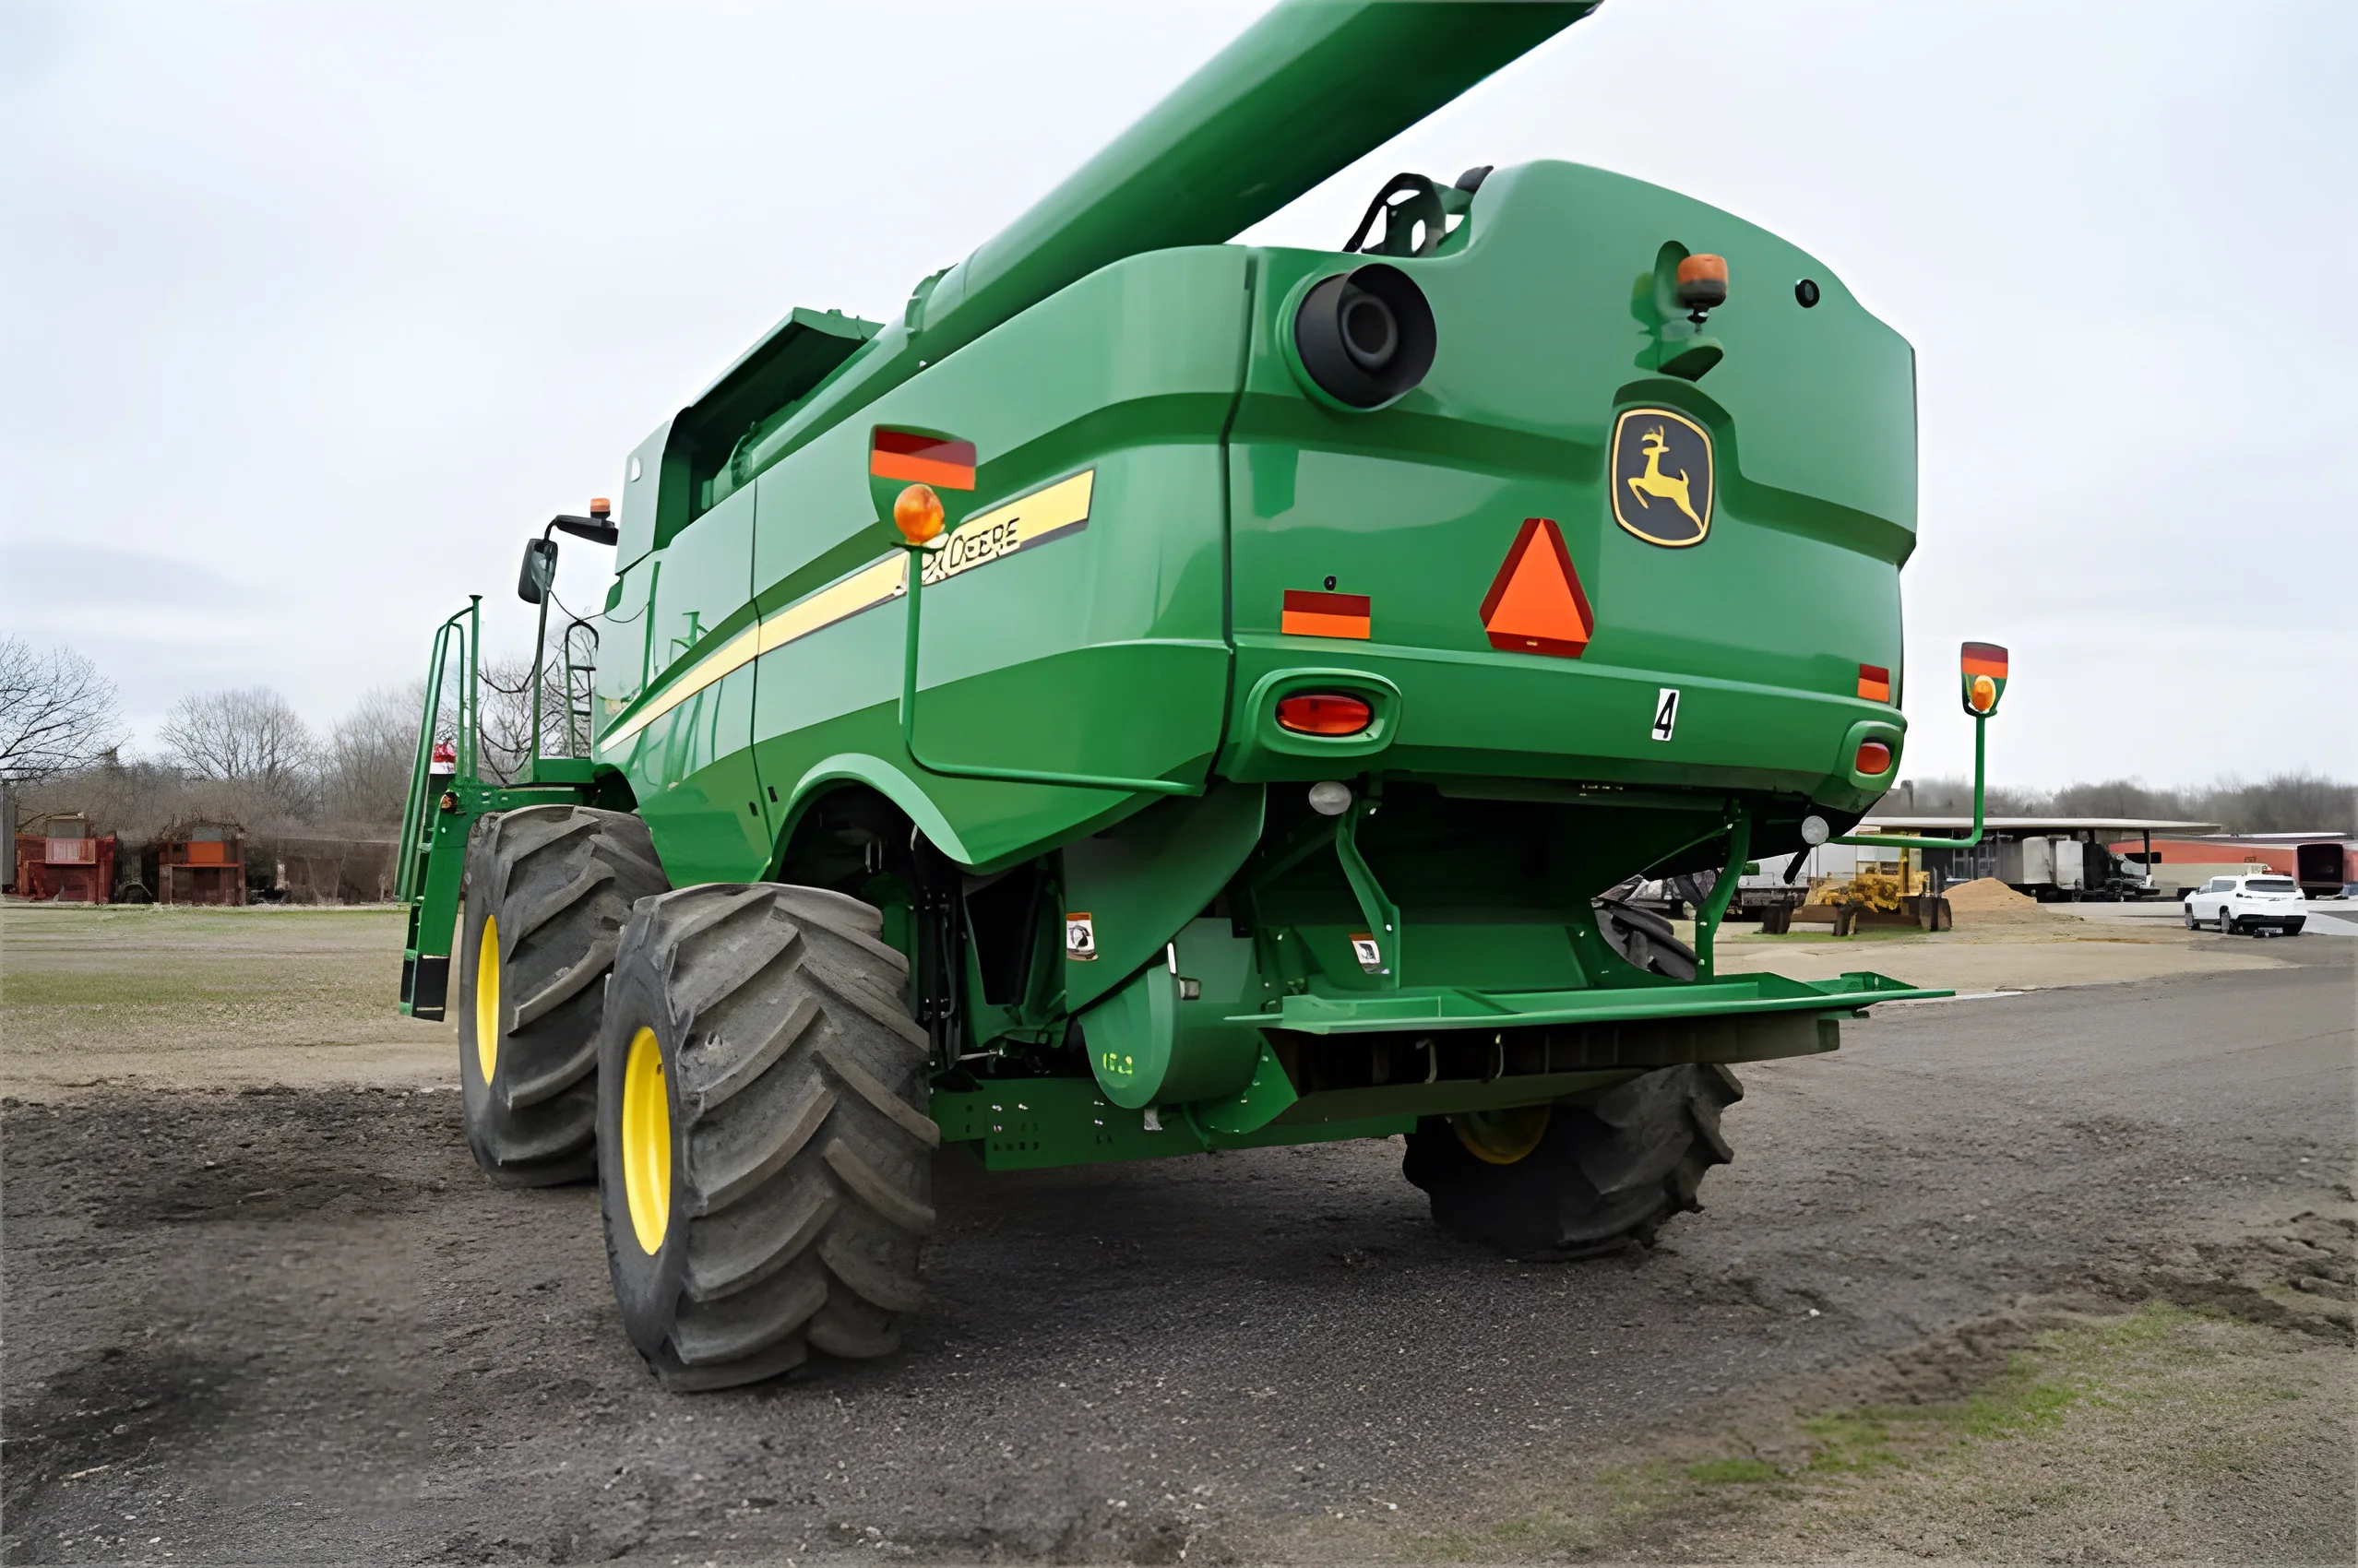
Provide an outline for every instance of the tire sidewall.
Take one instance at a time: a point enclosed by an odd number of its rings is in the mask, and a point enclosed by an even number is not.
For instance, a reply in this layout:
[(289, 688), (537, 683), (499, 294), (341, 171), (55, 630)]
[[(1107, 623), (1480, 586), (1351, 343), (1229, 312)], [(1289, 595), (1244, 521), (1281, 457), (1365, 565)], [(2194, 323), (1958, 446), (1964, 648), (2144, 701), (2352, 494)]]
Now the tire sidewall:
[(497, 818), (488, 815), (479, 820), (470, 834), (463, 874), (459, 947), (455, 956), (457, 970), (455, 1031), (459, 1060), (464, 1119), (469, 1143), (480, 1167), (488, 1170), (497, 1167), (496, 1155), (482, 1138), (482, 1129), (500, 1115), (494, 1085), (481, 1072), (476, 1003), (479, 956), (484, 921), (496, 909), (505, 886), (493, 849)]
[[(613, 1285), (626, 1335), (644, 1357), (656, 1358), (673, 1321), (685, 1271), (689, 1187), (684, 1177), (688, 1155), (678, 1093), (678, 1064), (685, 1032), (669, 1007), (663, 978), (653, 968), (645, 918), (636, 915), (625, 931), (608, 988), (601, 1035), (598, 1076), (597, 1143), (601, 1217)], [(622, 1153), (622, 1109), (630, 1044), (640, 1028), (652, 1028), (662, 1052), (665, 1102), (671, 1142), (669, 1220), (661, 1247), (650, 1256), (639, 1244), (628, 1211)]]

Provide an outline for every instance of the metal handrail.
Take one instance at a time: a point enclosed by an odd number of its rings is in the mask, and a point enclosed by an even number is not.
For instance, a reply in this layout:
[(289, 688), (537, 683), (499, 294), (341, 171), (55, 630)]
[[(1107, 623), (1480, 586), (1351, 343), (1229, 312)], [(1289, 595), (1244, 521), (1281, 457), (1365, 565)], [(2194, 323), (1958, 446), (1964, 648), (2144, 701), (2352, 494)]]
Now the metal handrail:
[(479, 693), (480, 595), (470, 595), (469, 606), (447, 618), (435, 633), (397, 869), (397, 899), (407, 902), (418, 896), (419, 864), (426, 822), (431, 812), (431, 764), (446, 684), (451, 672), (450, 643), (454, 634), (459, 641), (465, 673), (457, 695), (457, 725), (454, 737), (455, 778), (476, 778)]

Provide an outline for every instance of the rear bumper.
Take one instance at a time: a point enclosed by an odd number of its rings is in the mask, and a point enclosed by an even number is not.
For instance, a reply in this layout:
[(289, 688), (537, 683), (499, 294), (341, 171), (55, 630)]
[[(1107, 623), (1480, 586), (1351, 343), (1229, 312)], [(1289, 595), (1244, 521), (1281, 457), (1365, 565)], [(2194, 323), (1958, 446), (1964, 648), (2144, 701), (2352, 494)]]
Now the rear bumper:
[(1954, 995), (1952, 991), (1916, 988), (1872, 972), (1852, 972), (1826, 981), (1805, 982), (1767, 973), (1699, 983), (1557, 992), (1493, 992), (1442, 987), (1346, 994), (1313, 992), (1284, 997), (1274, 1011), (1233, 1016), (1229, 1021), (1313, 1036), (1490, 1028), (1498, 1030), (1667, 1019), (1694, 1019), (1776, 1013), (1854, 1011), (1876, 1002), (1938, 999)]

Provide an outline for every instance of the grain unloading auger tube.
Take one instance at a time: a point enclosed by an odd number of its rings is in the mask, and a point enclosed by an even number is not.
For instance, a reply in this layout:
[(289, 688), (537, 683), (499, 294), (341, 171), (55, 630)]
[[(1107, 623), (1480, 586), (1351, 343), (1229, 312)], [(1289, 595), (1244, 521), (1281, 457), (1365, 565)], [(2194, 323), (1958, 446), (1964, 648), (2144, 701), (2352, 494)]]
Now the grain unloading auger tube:
[[(1720, 1125), (1741, 1063), (1834, 1050), (1840, 1018), (1877, 1001), (1942, 995), (1867, 972), (1816, 982), (1719, 971), (1714, 937), (1745, 864), (1851, 828), (1895, 775), (1905, 737), (1898, 576), (1915, 541), (1913, 353), (1821, 264), (1769, 232), (1672, 192), (1565, 162), (1392, 178), (1340, 251), (1235, 246), (1232, 237), (1587, 13), (1589, 5), (1281, 5), (997, 237), (917, 286), (889, 323), (798, 309), (629, 455), (618, 506), (554, 520), (529, 547), (518, 592), (542, 613), (534, 745), (514, 779), (489, 778), (479, 732), (473, 606), (438, 633), (402, 861), (412, 920), (403, 1005), (430, 1017), (458, 982), (470, 1145), (494, 1179), (517, 1184), (598, 1174), (612, 1271), (630, 1337), (667, 1384), (709, 1388), (890, 1348), (916, 1306), (935, 1176), (1396, 1134), (1439, 1223), (1523, 1255), (1560, 1257), (1649, 1239), (1731, 1152)], [(548, 633), (557, 530), (616, 548), (605, 603)], [(1639, 873), (1706, 886), (1691, 936), (1612, 891)], [(1989, 647), (1967, 657), (1968, 711), (1995, 711), (2006, 659)]]

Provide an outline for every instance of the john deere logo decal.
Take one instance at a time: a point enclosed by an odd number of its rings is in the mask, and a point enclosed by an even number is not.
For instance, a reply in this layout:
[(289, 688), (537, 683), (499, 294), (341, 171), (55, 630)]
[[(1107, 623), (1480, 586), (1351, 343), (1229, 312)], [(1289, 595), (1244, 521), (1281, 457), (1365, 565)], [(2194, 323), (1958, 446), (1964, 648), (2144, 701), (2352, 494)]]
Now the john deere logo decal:
[(1614, 427), (1612, 456), (1612, 510), (1616, 522), (1631, 534), (1656, 545), (1676, 548), (1699, 544), (1709, 533), (1715, 496), (1711, 439), (1708, 432), (1689, 419), (1669, 410), (1644, 408), (1623, 411)]

